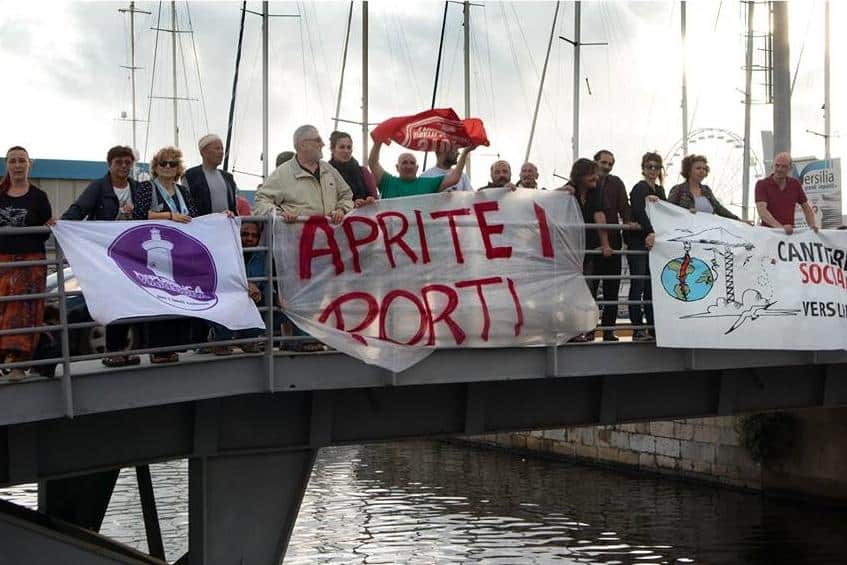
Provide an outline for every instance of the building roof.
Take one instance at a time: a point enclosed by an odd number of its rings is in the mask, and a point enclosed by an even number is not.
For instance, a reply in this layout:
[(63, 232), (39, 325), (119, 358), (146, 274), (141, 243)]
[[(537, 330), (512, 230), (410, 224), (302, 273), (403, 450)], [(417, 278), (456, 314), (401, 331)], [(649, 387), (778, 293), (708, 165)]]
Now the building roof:
[[(34, 159), (30, 177), (36, 179), (81, 180), (91, 180), (102, 177), (108, 169), (106, 161), (92, 161), (49, 159)], [(5, 175), (5, 158), (0, 158), (0, 176)], [(150, 166), (146, 163), (138, 163), (139, 169), (146, 172)]]

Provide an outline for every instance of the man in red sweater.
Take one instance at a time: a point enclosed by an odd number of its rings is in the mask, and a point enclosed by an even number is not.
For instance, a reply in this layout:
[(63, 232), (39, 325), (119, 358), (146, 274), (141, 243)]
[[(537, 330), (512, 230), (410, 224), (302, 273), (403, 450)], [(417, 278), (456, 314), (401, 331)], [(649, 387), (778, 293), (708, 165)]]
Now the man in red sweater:
[(798, 179), (788, 176), (792, 166), (792, 160), (788, 153), (783, 152), (776, 155), (773, 164), (773, 174), (757, 182), (755, 188), (755, 196), (756, 208), (763, 225), (783, 229), (788, 236), (794, 232), (795, 207), (799, 203), (809, 227), (817, 232), (819, 228), (816, 223), (815, 214)]

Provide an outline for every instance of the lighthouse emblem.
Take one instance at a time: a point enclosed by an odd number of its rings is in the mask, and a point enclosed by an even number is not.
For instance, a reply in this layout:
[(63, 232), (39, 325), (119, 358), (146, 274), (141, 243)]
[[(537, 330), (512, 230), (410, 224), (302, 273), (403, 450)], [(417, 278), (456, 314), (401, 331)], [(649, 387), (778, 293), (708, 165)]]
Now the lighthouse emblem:
[(178, 229), (163, 225), (147, 224), (128, 229), (115, 239), (109, 249), (109, 255), (128, 278), (150, 295), (170, 306), (183, 310), (196, 311), (209, 309), (217, 303), (217, 271), (211, 252), (201, 241)]
[(173, 248), (173, 243), (161, 239), (161, 233), (159, 229), (154, 228), (150, 230), (150, 239), (142, 243), (143, 248), (147, 253), (147, 267), (157, 276), (168, 280), (173, 281), (173, 262), (171, 252)]

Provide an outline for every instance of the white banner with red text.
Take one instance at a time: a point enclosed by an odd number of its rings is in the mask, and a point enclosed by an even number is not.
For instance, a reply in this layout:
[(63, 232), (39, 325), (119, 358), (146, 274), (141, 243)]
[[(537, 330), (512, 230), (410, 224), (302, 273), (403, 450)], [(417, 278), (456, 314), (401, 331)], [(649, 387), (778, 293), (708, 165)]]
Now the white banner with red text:
[(649, 254), (657, 345), (663, 347), (742, 349), (810, 350), (847, 349), (847, 231), (798, 229), (791, 236), (778, 229), (759, 227), (705, 213), (695, 214), (666, 202), (648, 203), (647, 210), (656, 235), (656, 243)]
[(59, 221), (52, 230), (67, 257), (93, 319), (104, 325), (119, 319), (145, 316), (176, 315), (196, 317), (219, 323), (233, 330), (266, 327), (253, 301), (249, 298), (239, 230), (240, 219), (212, 213), (183, 224), (171, 221)]
[(575, 198), (562, 192), (502, 189), (471, 193), (456, 192), (385, 200), (360, 208), (333, 227), (325, 217), (313, 217), (304, 222), (287, 223), (277, 218), (274, 225), (274, 249), (285, 313), (303, 330), (332, 347), (364, 361), (399, 373), (428, 356), (435, 348), (478, 348), (559, 344), (596, 326), (597, 309), (582, 276), (584, 228)]

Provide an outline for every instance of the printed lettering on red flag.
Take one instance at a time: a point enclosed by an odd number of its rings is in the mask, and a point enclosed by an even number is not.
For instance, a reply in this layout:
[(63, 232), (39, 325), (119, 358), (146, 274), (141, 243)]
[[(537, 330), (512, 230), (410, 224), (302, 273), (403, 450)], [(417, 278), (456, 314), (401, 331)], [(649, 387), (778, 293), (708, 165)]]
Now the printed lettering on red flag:
[(373, 140), (388, 143), (394, 141), (407, 148), (420, 151), (434, 151), (439, 148), (448, 146), (465, 147), (472, 145), (490, 145), (481, 119), (476, 118), (460, 119), (452, 107), (428, 110), (411, 116), (394, 117), (384, 121), (372, 131)]
[(597, 309), (582, 275), (584, 228), (575, 198), (562, 192), (493, 190), (474, 193), (448, 193), (383, 200), (350, 213), (339, 226), (332, 226), (324, 216), (293, 224), (274, 221), (274, 252), (286, 314), (303, 330), (336, 349), (367, 362), (398, 372), (422, 360), (436, 348), (475, 348), (556, 345), (595, 327)]

